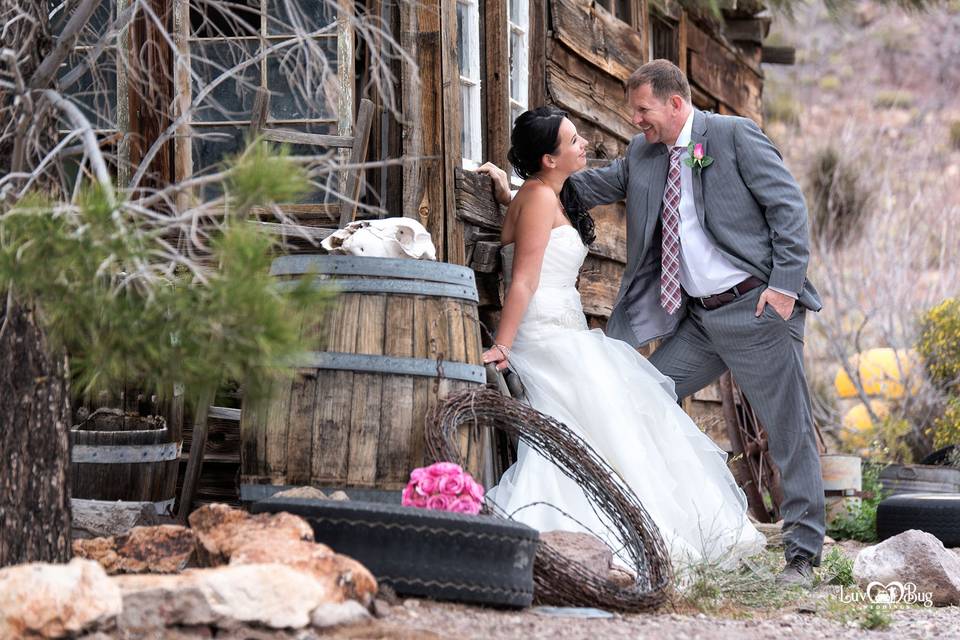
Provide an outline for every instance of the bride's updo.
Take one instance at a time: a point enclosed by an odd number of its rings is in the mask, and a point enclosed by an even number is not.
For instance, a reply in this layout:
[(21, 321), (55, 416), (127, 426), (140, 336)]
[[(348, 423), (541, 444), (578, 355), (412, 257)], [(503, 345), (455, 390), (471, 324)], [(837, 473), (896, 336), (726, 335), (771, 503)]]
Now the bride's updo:
[[(511, 136), (511, 147), (508, 153), (508, 159), (519, 177), (525, 180), (542, 171), (541, 160), (543, 155), (555, 153), (559, 145), (559, 128), (567, 113), (552, 106), (543, 106), (523, 113), (516, 119)], [(559, 197), (567, 217), (580, 235), (583, 242), (588, 245), (595, 240), (594, 221), (584, 206), (571, 180), (567, 179), (563, 184)]]

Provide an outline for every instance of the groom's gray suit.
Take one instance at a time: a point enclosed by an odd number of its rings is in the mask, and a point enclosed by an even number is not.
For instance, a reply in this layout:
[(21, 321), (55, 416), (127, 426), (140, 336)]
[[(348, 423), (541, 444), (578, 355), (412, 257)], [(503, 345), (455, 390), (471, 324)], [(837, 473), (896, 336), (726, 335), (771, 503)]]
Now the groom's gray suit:
[(708, 310), (685, 296), (679, 312), (671, 316), (660, 306), (660, 218), (669, 162), (668, 148), (662, 143), (648, 144), (642, 134), (632, 139), (624, 156), (604, 168), (581, 171), (571, 177), (586, 207), (626, 200), (627, 217), (627, 263), (618, 296), (607, 326), (607, 333), (636, 347), (659, 337), (665, 340), (649, 359), (660, 371), (674, 380), (679, 398), (705, 387), (728, 367), (768, 431), (770, 451), (782, 475), (785, 552), (788, 561), (798, 555), (809, 556), (818, 564), (824, 536), (824, 494), (802, 357), (805, 311), (821, 309), (820, 297), (805, 275), (809, 256), (806, 206), (801, 192), (774, 146), (751, 120), (694, 111), (692, 142), (701, 144), (714, 161), (700, 172), (692, 170), (696, 214), (706, 236), (732, 265), (762, 280), (771, 288), (795, 293), (798, 299), (791, 317), (784, 321), (769, 303), (758, 318), (754, 313), (764, 286), (757, 287), (719, 308)]

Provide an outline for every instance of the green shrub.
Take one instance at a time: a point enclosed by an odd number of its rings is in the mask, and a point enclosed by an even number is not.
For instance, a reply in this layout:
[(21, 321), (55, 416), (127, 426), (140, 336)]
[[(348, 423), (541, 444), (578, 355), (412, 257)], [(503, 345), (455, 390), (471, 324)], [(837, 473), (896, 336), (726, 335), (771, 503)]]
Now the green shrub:
[(953, 148), (960, 151), (960, 120), (955, 120), (950, 123), (949, 133), (950, 143)]
[(875, 108), (882, 109), (909, 109), (913, 107), (915, 102), (914, 96), (910, 92), (885, 90), (879, 92), (875, 95), (873, 103)]
[(833, 74), (829, 74), (824, 76), (820, 79), (818, 84), (821, 90), (830, 92), (837, 91), (841, 86), (841, 82), (839, 78)]
[(876, 520), (876, 513), (878, 505), (882, 499), (886, 497), (879, 479), (880, 472), (883, 465), (871, 464), (863, 464), (862, 497), (860, 505), (848, 507), (848, 513), (835, 519), (827, 528), (827, 534), (836, 540), (850, 539), (865, 542), (873, 542), (877, 541)]
[(793, 97), (789, 91), (775, 89), (764, 91), (763, 105), (765, 120), (769, 122), (779, 122), (790, 125), (798, 124), (800, 113), (800, 105)]
[(820, 241), (832, 246), (839, 246), (845, 244), (863, 224), (870, 204), (870, 192), (864, 184), (864, 179), (857, 164), (851, 161), (845, 161), (834, 147), (828, 147), (815, 154), (809, 175), (808, 188), (808, 201), (810, 208), (812, 234)]
[(933, 447), (937, 449), (954, 444), (960, 444), (960, 397), (952, 396), (947, 401), (943, 414), (935, 419), (932, 430), (933, 442)]
[(846, 587), (852, 586), (855, 582), (853, 575), (853, 560), (845, 554), (838, 546), (835, 546), (822, 558), (820, 574), (822, 583), (840, 585)]
[(946, 391), (956, 390), (958, 380), (960, 380), (960, 300), (949, 298), (929, 310), (921, 317), (919, 337), (917, 341), (917, 349), (924, 362), (926, 370), (932, 381), (940, 388)]
[(890, 625), (892, 621), (892, 617), (887, 607), (883, 605), (874, 603), (869, 603), (865, 609), (861, 617), (859, 625), (861, 629), (870, 630), (878, 630), (887, 629)]

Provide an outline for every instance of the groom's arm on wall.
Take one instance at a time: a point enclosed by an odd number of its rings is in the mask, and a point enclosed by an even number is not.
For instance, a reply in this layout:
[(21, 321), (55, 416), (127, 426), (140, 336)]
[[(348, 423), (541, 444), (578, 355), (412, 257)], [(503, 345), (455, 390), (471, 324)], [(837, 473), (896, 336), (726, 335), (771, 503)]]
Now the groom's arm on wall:
[(805, 202), (798, 184), (784, 164), (780, 154), (772, 143), (752, 120), (739, 118), (734, 128), (734, 138), (739, 173), (762, 209), (771, 232), (773, 253), (772, 258), (773, 264), (768, 286), (797, 294), (803, 289), (809, 257), (808, 217)]

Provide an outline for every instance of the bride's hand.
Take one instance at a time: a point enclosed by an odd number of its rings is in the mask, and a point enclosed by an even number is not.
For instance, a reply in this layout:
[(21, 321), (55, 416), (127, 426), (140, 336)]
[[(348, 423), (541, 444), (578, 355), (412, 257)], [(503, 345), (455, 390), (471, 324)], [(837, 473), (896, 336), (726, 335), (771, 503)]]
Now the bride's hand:
[(496, 345), (482, 353), (482, 361), (484, 364), (495, 363), (497, 371), (502, 371), (509, 367), (508, 354), (509, 356), (509, 350)]
[(497, 202), (508, 207), (512, 199), (509, 180), (507, 173), (496, 165), (490, 162), (486, 162), (477, 169), (477, 173), (488, 175), (492, 180), (494, 188), (494, 195)]

